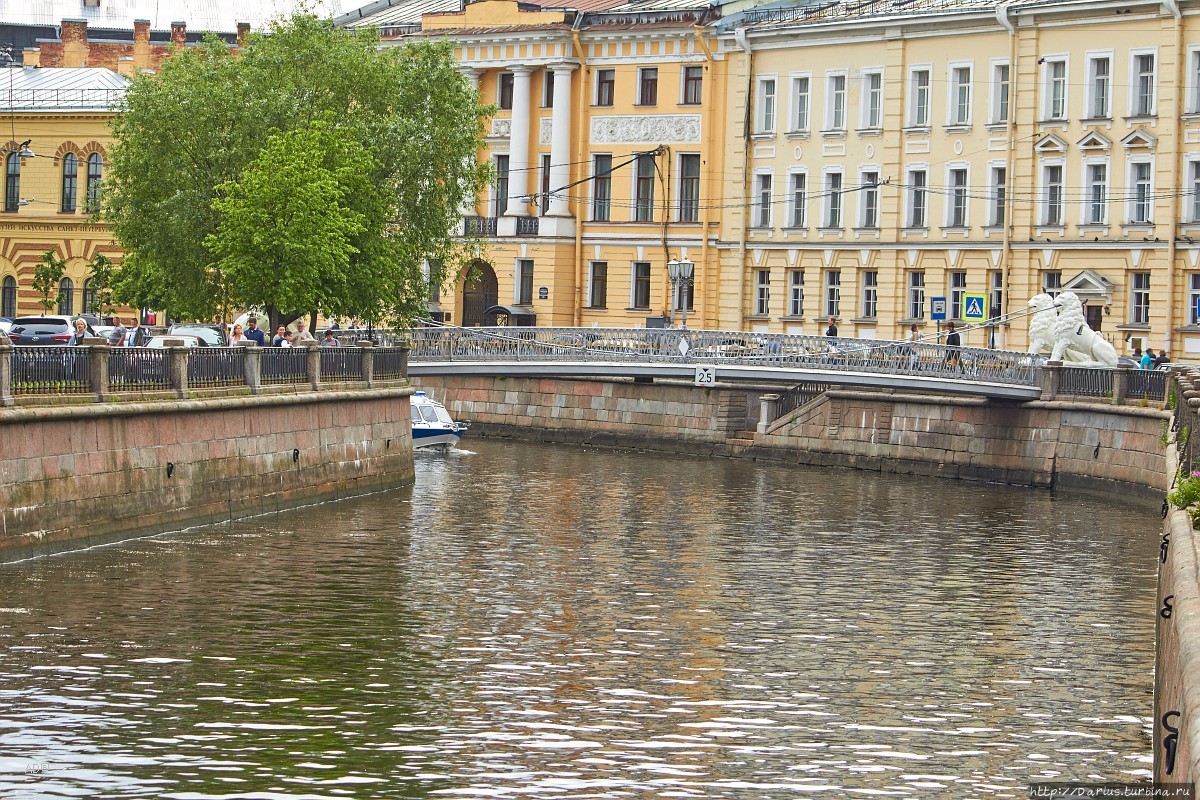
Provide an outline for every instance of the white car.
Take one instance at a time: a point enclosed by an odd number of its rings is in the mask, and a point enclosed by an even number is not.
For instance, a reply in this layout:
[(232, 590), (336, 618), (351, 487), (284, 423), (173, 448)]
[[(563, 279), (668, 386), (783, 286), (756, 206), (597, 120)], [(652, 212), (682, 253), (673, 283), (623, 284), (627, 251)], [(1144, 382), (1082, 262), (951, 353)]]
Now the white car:
[(171, 346), (180, 346), (175, 342), (182, 342), (182, 346), (190, 348), (207, 346), (199, 337), (194, 336), (176, 335), (160, 335), (155, 336), (148, 340), (144, 347), (160, 349)]

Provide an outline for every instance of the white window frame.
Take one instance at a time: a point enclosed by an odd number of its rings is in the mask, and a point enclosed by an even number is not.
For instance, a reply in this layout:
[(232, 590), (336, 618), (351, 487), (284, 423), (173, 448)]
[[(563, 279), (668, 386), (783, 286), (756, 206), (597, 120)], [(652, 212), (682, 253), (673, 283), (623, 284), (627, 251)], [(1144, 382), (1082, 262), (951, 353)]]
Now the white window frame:
[[(924, 269), (911, 269), (905, 271), (905, 303), (906, 319), (925, 320), (925, 308), (927, 296), (927, 285), (926, 280), (927, 274)], [(920, 274), (920, 286), (916, 285), (914, 278)], [(914, 309), (918, 314), (913, 314)], [(919, 292), (919, 304), (917, 298)]]
[[(787, 317), (802, 318), (804, 313), (804, 270), (800, 268), (789, 268), (786, 273), (788, 298), (787, 303)], [(796, 276), (800, 277), (798, 282)]]
[[(914, 64), (909, 67), (907, 84), (908, 88), (908, 115), (907, 126), (915, 128), (926, 128), (931, 126), (933, 89), (932, 76), (933, 64)], [(926, 77), (925, 94), (925, 110), (924, 119), (919, 118), (918, 88), (917, 77), (919, 73), (924, 73)]]
[[(988, 178), (987, 225), (994, 227), (998, 227), (1007, 223), (1008, 211), (1006, 199), (1007, 195), (1007, 175), (1008, 163), (1003, 160), (992, 160), (987, 163)], [(1003, 180), (997, 181), (997, 170), (1004, 172)], [(996, 213), (999, 206), (1001, 213)]]
[[(921, 163), (908, 165), (905, 174), (905, 183), (909, 187), (906, 193), (904, 227), (912, 229), (929, 229), (929, 198), (930, 194), (929, 179), (929, 165)], [(921, 224), (915, 224), (914, 213), (916, 206), (915, 201), (919, 190), (922, 194), (923, 210)], [(920, 190), (916, 189), (913, 179), (913, 175), (919, 172), (924, 173), (925, 187)]]
[[(1151, 284), (1152, 276), (1150, 270), (1136, 270), (1128, 272), (1129, 278), (1128, 282), (1129, 290), (1129, 307), (1128, 322), (1132, 325), (1149, 325), (1152, 296)], [(1145, 319), (1139, 319), (1137, 298), (1140, 296), (1144, 297)], [(1135, 286), (1135, 277), (1145, 276), (1146, 286)]]
[[(651, 307), (654, 281), (653, 265), (646, 261), (635, 261), (630, 262), (629, 281), (629, 298), (628, 307), (631, 309), (645, 309)], [(647, 299), (647, 305), (643, 306), (637, 306), (637, 267), (639, 263), (650, 264)]]
[[(823, 170), (821, 189), (823, 196), (821, 227), (832, 230), (845, 229), (845, 200), (846, 188), (844, 167), (827, 167)], [(831, 179), (835, 175), (840, 177), (840, 189), (836, 191), (832, 190)], [(831, 215), (836, 198), (838, 217), (837, 224), (831, 224)]]
[(1200, 44), (1187, 45), (1186, 51), (1187, 55), (1186, 70), (1187, 74), (1185, 85), (1187, 101), (1185, 105), (1185, 113), (1194, 114), (1200, 113)]
[[(659, 95), (661, 94), (662, 70), (656, 66), (637, 67), (636, 74), (636, 97), (638, 106), (655, 107), (659, 105)], [(655, 81), (656, 85), (655, 90), (655, 103), (646, 103), (646, 99), (643, 95), (643, 78), (645, 71), (652, 69), (656, 71)], [(680, 75), (682, 79), (682, 69)]]
[[(947, 287), (946, 294), (950, 319), (957, 320), (961, 317), (962, 308), (968, 288), (968, 271), (961, 269), (951, 269), (946, 272)], [(961, 277), (962, 284), (955, 286), (956, 277)]]
[[(513, 292), (512, 301), (514, 305), (522, 305), (521, 290), (521, 285), (523, 280), (522, 267), (524, 262), (528, 262), (531, 266), (531, 274), (536, 276), (536, 266), (533, 258), (518, 258), (514, 260), (514, 271)], [(531, 293), (536, 297), (536, 289)]]
[[(880, 228), (880, 218), (882, 210), (879, 185), (882, 172), (878, 165), (868, 164), (859, 167), (859, 189), (860, 201), (858, 205), (858, 227), (863, 229), (876, 230)], [(873, 197), (874, 205), (875, 219), (872, 225), (867, 218), (868, 205)], [(869, 187), (867, 177), (870, 172), (874, 174), (874, 187)]]
[[(607, 304), (608, 290), (608, 265), (610, 262), (601, 259), (599, 260), (588, 260), (586, 296), (587, 304), (585, 307), (589, 309), (604, 310), (608, 308)], [(606, 273), (605, 278), (605, 290), (604, 305), (594, 305), (593, 290), (597, 264), (604, 264)]]
[[(859, 274), (860, 294), (859, 298), (860, 302), (859, 315), (861, 319), (876, 319), (878, 315), (879, 270), (872, 268), (860, 270)], [(868, 282), (867, 275), (873, 276), (873, 282)]]
[(1048, 294), (1051, 298), (1055, 297), (1062, 292), (1062, 270), (1042, 270), (1039, 277), (1041, 289), (1042, 293)]
[[(1129, 51), (1129, 116), (1134, 117), (1150, 117), (1157, 115), (1157, 101), (1158, 93), (1157, 79), (1160, 64), (1157, 47), (1135, 48)], [(1138, 104), (1140, 93), (1140, 75), (1138, 71), (1138, 58), (1146, 55), (1153, 56), (1153, 71), (1150, 82), (1151, 95), (1150, 100), (1150, 108), (1144, 113), (1139, 111)]]
[[(679, 152), (675, 160), (676, 177), (675, 200), (675, 221), (690, 224), (701, 222), (700, 204), (700, 188), (703, 182), (703, 161), (702, 154), (697, 152)], [(696, 213), (696, 220), (683, 220), (683, 197), (684, 179), (682, 168), (685, 156), (694, 156), (698, 158), (700, 169), (697, 180)]]
[[(599, 108), (613, 108), (616, 104), (616, 83), (617, 79), (615, 67), (601, 67), (594, 70), (592, 81), (592, 106)], [(613, 74), (613, 79), (612, 102), (604, 105), (600, 105), (599, 87), (601, 74), (610, 70)]]
[[(809, 171), (807, 167), (797, 167), (788, 169), (787, 178), (787, 223), (784, 227), (796, 229), (803, 229), (808, 227), (808, 210), (807, 206), (811, 195), (811, 183), (809, 177)], [(799, 207), (800, 217), (798, 221), (796, 217), (797, 207), (795, 200), (794, 182), (795, 176), (802, 176), (804, 181), (803, 202)]]
[[(773, 169), (767, 168), (756, 168), (754, 174), (753, 188), (754, 194), (752, 206), (752, 223), (750, 227), (761, 230), (772, 229), (774, 220), (773, 211), (773, 203), (775, 187), (775, 174)], [(765, 177), (769, 181), (767, 201), (764, 206), (762, 195), (762, 182)]]
[(754, 316), (768, 316), (770, 312), (770, 269), (755, 269)]
[[(1045, 55), (1042, 64), (1042, 84), (1043, 98), (1042, 119), (1046, 121), (1065, 121), (1070, 115), (1070, 62), (1069, 55), (1064, 53)], [(1061, 65), (1063, 70), (1062, 81), (1062, 111), (1057, 113), (1054, 107), (1054, 85), (1053, 68), (1057, 65)]]
[[(870, 67), (862, 70), (860, 122), (860, 128), (866, 130), (877, 130), (882, 128), (885, 97), (884, 93), (885, 81), (885, 72), (883, 67)], [(872, 120), (872, 97), (877, 92), (878, 102), (876, 110), (877, 116)], [(871, 78), (878, 79), (878, 90), (873, 90), (870, 85)]]
[[(1102, 51), (1087, 51), (1085, 55), (1087, 68), (1085, 95), (1084, 119), (1112, 119), (1113, 67), (1116, 58), (1112, 49)], [(1096, 63), (1106, 59), (1108, 63), (1108, 71), (1104, 93), (1105, 115), (1095, 115), (1097, 98), (1096, 84), (1097, 80)]]
[[(848, 105), (849, 94), (848, 87), (848, 69), (825, 71), (825, 117), (823, 130), (830, 132), (844, 132), (847, 127)], [(836, 100), (839, 93), (835, 91), (834, 84), (839, 78), (841, 82), (841, 119), (839, 125), (835, 118)]]
[[(970, 227), (971, 193), (971, 174), (969, 162), (950, 162), (946, 167), (944, 225), (949, 228), (965, 228)], [(955, 187), (953, 183), (953, 175), (954, 171), (962, 171), (966, 174), (963, 186), (964, 204), (962, 225), (954, 225), (954, 218)]]
[[(811, 128), (812, 106), (812, 72), (796, 72), (789, 75), (789, 132), (808, 132)], [(804, 106), (804, 119), (799, 118), (801, 105), (799, 101), (800, 93), (798, 89), (801, 81), (806, 81), (806, 90), (803, 94), (805, 99)]]
[[(972, 125), (974, 106), (974, 61), (950, 61), (947, 68), (948, 98), (947, 120), (946, 125), (953, 127), (968, 127)], [(959, 108), (959, 90), (962, 85), (957, 79), (959, 70), (966, 70), (967, 74), (966, 89), (966, 110), (960, 119)]]
[(1189, 326), (1193, 326), (1200, 325), (1200, 318), (1196, 317), (1197, 301), (1200, 300), (1200, 272), (1187, 272), (1188, 299), (1187, 316)]
[[(762, 134), (775, 134), (778, 118), (778, 74), (763, 74), (756, 77), (755, 90), (755, 133)], [(767, 94), (766, 89), (769, 82), (771, 86), (771, 111), (769, 120), (767, 116)]]
[[(1112, 176), (1110, 159), (1106, 157), (1089, 157), (1082, 160), (1082, 192), (1080, 220), (1080, 225), (1093, 226), (1109, 225), (1111, 198), (1111, 186)], [(1093, 167), (1103, 166), (1105, 170), (1104, 191), (1104, 200), (1101, 220), (1093, 220), (1093, 186), (1092, 175)]]
[[(1040, 212), (1036, 216), (1035, 227), (1063, 227), (1066, 221), (1065, 216), (1065, 192), (1068, 181), (1065, 159), (1061, 158), (1042, 159), (1039, 165), (1039, 171), (1038, 198), (1041, 204)], [(1049, 170), (1055, 167), (1060, 168), (1060, 194), (1058, 200), (1058, 222), (1051, 222), (1049, 217), (1050, 207), (1050, 185), (1048, 180)]]
[[(1127, 189), (1126, 218), (1131, 225), (1153, 225), (1155, 214), (1155, 161), (1153, 156), (1138, 155), (1127, 159), (1126, 180)], [(1137, 190), (1135, 179), (1135, 169), (1140, 165), (1145, 165), (1149, 167), (1148, 172), (1149, 181), (1146, 204), (1147, 212), (1147, 219), (1135, 221), (1135, 215), (1138, 203)]]
[[(841, 294), (841, 268), (828, 268), (823, 271), (823, 284), (822, 307), (825, 311), (824, 318), (837, 318), (841, 316), (840, 310)], [(831, 279), (836, 276), (836, 281)]]
[(1186, 195), (1188, 204), (1185, 216), (1185, 220), (1192, 223), (1200, 223), (1200, 153), (1190, 155), (1187, 161), (1187, 167), (1186, 180), (1189, 187)]
[[(1012, 73), (1008, 59), (992, 59), (989, 66), (991, 79), (989, 90), (990, 99), (989, 116), (990, 124), (998, 125), (1007, 123), (1012, 112), (1012, 94), (1011, 89)], [(1002, 69), (1007, 71), (1007, 78), (1002, 82), (999, 75)], [(1005, 113), (1001, 114), (1002, 107)], [(1002, 92), (1002, 87), (1006, 88)]]

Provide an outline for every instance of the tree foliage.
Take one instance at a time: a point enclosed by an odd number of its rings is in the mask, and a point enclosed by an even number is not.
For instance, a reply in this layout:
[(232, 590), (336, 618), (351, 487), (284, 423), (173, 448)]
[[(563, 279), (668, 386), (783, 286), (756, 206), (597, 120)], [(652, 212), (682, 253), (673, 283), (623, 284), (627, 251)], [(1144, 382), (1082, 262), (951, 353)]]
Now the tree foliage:
[(94, 308), (85, 308), (86, 313), (94, 311), (102, 315), (107, 311), (112, 311), (115, 305), (113, 284), (117, 265), (108, 257), (102, 253), (97, 253), (88, 265), (88, 276), (87, 285), (94, 298)]
[(54, 249), (50, 249), (44, 252), (34, 271), (32, 285), (35, 291), (43, 296), (37, 302), (43, 309), (45, 313), (50, 313), (61, 300), (61, 281), (65, 273), (66, 263), (64, 259), (58, 258)]
[(339, 29), (312, 16), (301, 15), (250, 36), (237, 54), (216, 38), (176, 52), (157, 74), (136, 77), (115, 122), (102, 213), (127, 253), (114, 285), (119, 299), (136, 305), (167, 307), (173, 315), (208, 318), (226, 303), (267, 308), (273, 325), (311, 310), (377, 321), (399, 321), (423, 312), (428, 289), (421, 265), (427, 261), (453, 273), (474, 258), (473, 245), (454, 241), (461, 205), (484, 185), (488, 170), (476, 160), (488, 108), (480, 108), (474, 88), (455, 70), (450, 44), (422, 41), (381, 49), (375, 32)]

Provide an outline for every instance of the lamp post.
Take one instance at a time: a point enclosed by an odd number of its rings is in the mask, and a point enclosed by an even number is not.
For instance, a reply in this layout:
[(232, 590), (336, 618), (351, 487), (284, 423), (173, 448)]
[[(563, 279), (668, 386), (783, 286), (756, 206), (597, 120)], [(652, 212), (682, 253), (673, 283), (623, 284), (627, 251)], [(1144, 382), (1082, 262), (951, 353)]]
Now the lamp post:
[(670, 260), (667, 264), (668, 272), (672, 287), (672, 302), (671, 311), (672, 327), (675, 323), (675, 313), (678, 306), (682, 306), (682, 319), (681, 328), (686, 330), (687, 304), (681, 296), (679, 289), (683, 287), (689, 287), (693, 284), (694, 268), (694, 262), (686, 260)]

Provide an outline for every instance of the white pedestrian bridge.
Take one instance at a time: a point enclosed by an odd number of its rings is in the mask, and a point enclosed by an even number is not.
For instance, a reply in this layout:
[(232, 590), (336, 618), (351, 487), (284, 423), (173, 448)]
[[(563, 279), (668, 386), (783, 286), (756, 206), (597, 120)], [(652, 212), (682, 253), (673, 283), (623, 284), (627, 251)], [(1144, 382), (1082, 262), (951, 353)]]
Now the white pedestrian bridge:
[(706, 330), (524, 327), (460, 328), (447, 326), (410, 329), (404, 332), (410, 346), (408, 370), (410, 376), (441, 375), (673, 378), (726, 381), (774, 382), (786, 385), (812, 381), (832, 385), (909, 390), (1013, 400), (1028, 400), (1040, 397), (1043, 357), (1026, 353), (922, 343)]

